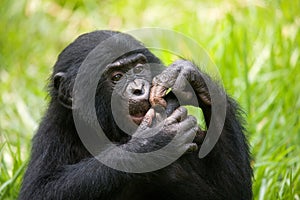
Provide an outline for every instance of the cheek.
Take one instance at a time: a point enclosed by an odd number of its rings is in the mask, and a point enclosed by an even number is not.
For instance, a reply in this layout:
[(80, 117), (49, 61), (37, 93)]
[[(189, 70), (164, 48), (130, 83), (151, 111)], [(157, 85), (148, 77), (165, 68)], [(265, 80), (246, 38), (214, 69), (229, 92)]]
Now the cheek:
[(105, 96), (106, 99), (109, 96), (110, 97), (114, 89), (114, 84), (108, 80), (107, 80), (100, 82), (99, 80), (99, 83), (97, 87), (97, 96)]

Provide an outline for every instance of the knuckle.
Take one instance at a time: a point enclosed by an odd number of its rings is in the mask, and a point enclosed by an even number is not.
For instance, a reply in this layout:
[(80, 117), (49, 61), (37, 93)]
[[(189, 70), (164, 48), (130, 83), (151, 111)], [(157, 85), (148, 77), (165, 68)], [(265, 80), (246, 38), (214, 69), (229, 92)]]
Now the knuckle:
[(174, 123), (175, 120), (174, 119), (171, 115), (169, 118), (168, 116), (168, 118), (164, 120), (164, 126), (168, 126), (173, 123)]
[(187, 113), (187, 108), (186, 108), (182, 106), (181, 106), (178, 108), (180, 112)]
[(169, 126), (165, 126), (164, 129), (164, 133), (166, 133), (166, 136), (170, 136), (176, 133), (177, 131), (177, 130), (176, 126), (171, 126), (173, 125)]
[(181, 106), (175, 111), (179, 113), (177, 114), (180, 116), (186, 116), (187, 114), (187, 109), (185, 107)]
[(196, 134), (199, 130), (199, 127), (197, 126), (195, 128), (194, 126), (192, 130), (194, 131), (192, 132)]
[(197, 120), (196, 117), (195, 117), (191, 115), (189, 115), (187, 119), (191, 121), (193, 124), (197, 124)]

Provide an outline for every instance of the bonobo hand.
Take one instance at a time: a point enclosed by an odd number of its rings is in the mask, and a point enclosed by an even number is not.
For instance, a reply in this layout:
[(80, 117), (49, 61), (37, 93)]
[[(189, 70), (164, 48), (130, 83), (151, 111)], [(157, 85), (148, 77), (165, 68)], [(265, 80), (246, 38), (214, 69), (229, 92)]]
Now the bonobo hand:
[(152, 88), (150, 94), (150, 98), (149, 100), (152, 106), (159, 105), (166, 107), (166, 102), (164, 98), (163, 98), (166, 94), (168, 89), (171, 88), (174, 93), (181, 99), (181, 103), (185, 103), (190, 101), (193, 97), (193, 91), (195, 92), (198, 99), (200, 99), (200, 102), (196, 102), (206, 106), (211, 106), (211, 101), (210, 97), (206, 83), (207, 76), (199, 71), (199, 70), (192, 62), (184, 60), (177, 60), (163, 71), (163, 72), (155, 77), (152, 82)]
[(196, 143), (193, 142), (197, 132), (199, 132), (199, 128), (195, 117), (187, 115), (187, 110), (183, 106), (178, 108), (167, 118), (162, 107), (161, 108), (156, 107), (156, 111), (152, 108), (148, 111), (138, 129), (135, 134), (132, 135), (132, 139), (126, 144), (126, 150), (140, 153), (151, 152), (159, 149), (165, 146), (170, 143), (172, 139), (175, 139), (176, 134), (176, 148), (174, 145), (174, 150), (183, 150), (183, 148), (185, 152), (190, 152), (197, 151), (198, 147)]
[[(155, 77), (152, 82), (152, 88), (150, 92), (150, 96), (149, 100), (152, 106), (155, 107), (158, 105), (162, 106), (168, 109), (168, 101), (166, 97), (168, 89), (171, 88), (172, 92), (176, 94), (176, 98), (179, 98), (181, 104), (186, 105), (200, 106), (203, 110), (205, 119), (208, 127), (210, 119), (210, 113), (211, 99), (209, 93), (208, 88), (206, 84), (207, 82), (211, 83), (208, 76), (201, 72), (192, 62), (184, 60), (177, 60), (167, 68), (160, 74)], [(207, 131), (202, 131), (199, 127), (194, 142), (201, 146)], [(196, 102), (192, 101), (194, 92), (196, 96)]]

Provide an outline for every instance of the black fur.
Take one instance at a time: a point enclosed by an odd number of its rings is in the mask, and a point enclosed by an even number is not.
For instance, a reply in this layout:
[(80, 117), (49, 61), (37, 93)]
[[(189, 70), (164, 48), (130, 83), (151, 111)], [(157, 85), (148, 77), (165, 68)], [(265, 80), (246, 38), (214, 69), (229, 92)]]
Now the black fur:
[[(64, 71), (66, 75), (62, 81), (63, 89), (66, 94), (71, 93), (78, 68), (89, 53), (102, 41), (118, 33), (111, 31), (96, 31), (79, 37), (60, 54), (54, 68), (53, 75), (50, 80), (50, 94), (51, 98), (48, 109), (33, 140), (32, 155), (23, 182), (19, 200), (44, 199), (106, 199), (173, 199), (209, 199), (213, 200), (220, 199), (252, 199), (252, 170), (250, 166), (249, 150), (244, 133), (241, 113), (235, 101), (227, 96), (227, 112), (225, 125), (221, 136), (213, 150), (204, 159), (199, 159), (197, 153), (186, 154), (169, 166), (157, 171), (142, 174), (126, 173), (112, 169), (102, 164), (86, 150), (77, 134), (71, 110), (63, 105), (58, 98), (57, 88), (54, 84), (54, 75)], [(116, 141), (123, 135), (112, 119), (110, 107), (100, 102), (96, 103), (99, 120), (106, 134)], [(111, 88), (103, 83), (100, 94), (103, 101), (109, 104), (111, 96)], [(149, 62), (160, 63), (158, 59), (147, 50), (143, 51)]]

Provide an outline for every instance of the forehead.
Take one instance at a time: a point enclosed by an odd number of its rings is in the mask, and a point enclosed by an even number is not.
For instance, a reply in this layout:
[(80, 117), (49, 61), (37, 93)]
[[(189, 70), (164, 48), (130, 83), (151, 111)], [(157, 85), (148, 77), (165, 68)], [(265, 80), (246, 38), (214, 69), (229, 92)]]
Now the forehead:
[(147, 63), (147, 59), (146, 56), (141, 53), (136, 53), (138, 54), (127, 55), (129, 56), (124, 56), (118, 59), (112, 63), (107, 66), (110, 68), (122, 66), (125, 67), (128, 65), (137, 64), (135, 63), (140, 63), (142, 64)]
[(107, 66), (105, 70), (104, 74), (106, 74), (112, 71), (120, 70), (122, 71), (127, 70), (138, 64), (145, 64), (147, 63), (147, 59), (146, 56), (140, 53), (136, 53), (138, 54), (134, 54), (126, 56), (126, 57), (124, 56), (118, 59), (112, 63), (108, 65)]
[(105, 76), (113, 72), (114, 71), (121, 71), (126, 72), (131, 69), (138, 64), (146, 64), (148, 61), (145, 55), (141, 53), (136, 53), (134, 54), (123, 56), (119, 58), (110, 64), (107, 65), (105, 70), (104, 71), (103, 75)]

